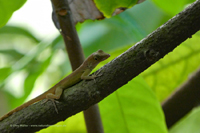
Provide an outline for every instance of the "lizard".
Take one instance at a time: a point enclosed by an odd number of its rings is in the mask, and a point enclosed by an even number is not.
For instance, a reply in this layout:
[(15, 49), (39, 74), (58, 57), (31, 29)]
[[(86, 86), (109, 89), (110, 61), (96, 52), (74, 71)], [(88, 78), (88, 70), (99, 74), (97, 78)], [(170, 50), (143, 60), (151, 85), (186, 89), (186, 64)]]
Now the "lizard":
[(69, 75), (63, 79), (51, 88), (45, 92), (38, 96), (16, 108), (12, 110), (0, 118), (0, 122), (14, 113), (19, 111), (27, 107), (32, 104), (41, 100), (46, 99), (46, 100), (44, 103), (49, 100), (52, 100), (53, 103), (56, 111), (58, 114), (58, 111), (55, 105), (54, 101), (55, 99), (59, 99), (62, 94), (63, 90), (68, 88), (74, 85), (82, 80), (90, 80), (94, 79), (99, 76), (95, 75), (90, 75), (91, 72), (100, 62), (105, 60), (110, 57), (110, 54), (108, 54), (102, 51), (103, 50), (98, 50), (98, 51), (91, 54), (78, 68)]

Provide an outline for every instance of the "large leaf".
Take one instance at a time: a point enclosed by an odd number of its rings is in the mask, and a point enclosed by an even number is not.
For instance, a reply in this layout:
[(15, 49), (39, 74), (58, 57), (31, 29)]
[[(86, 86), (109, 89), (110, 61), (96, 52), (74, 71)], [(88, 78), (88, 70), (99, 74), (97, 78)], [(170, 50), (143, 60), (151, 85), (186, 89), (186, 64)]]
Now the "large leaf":
[(103, 122), (105, 128), (105, 132), (124, 133), (136, 132), (137, 133), (166, 133), (167, 131), (165, 124), (164, 116), (159, 102), (152, 91), (141, 77), (137, 77), (121, 88), (101, 102), (100, 103), (101, 114)]
[(111, 17), (111, 16), (116, 8), (123, 7), (127, 8), (131, 7), (136, 4), (137, 4), (138, 0), (108, 0), (110, 1), (106, 0), (95, 0), (96, 6), (101, 10), (99, 11), (103, 12), (106, 17)]
[(83, 116), (83, 115), (82, 111), (81, 113), (79, 113), (62, 122), (60, 122), (56, 124), (45, 129), (43, 129), (36, 133), (62, 133), (64, 132), (67, 133), (87, 133), (86, 130), (85, 124)]
[(197, 34), (193, 35), (192, 39), (189, 39), (183, 43), (172, 52), (170, 53), (162, 59), (153, 65), (142, 74), (146, 81), (156, 93), (160, 100), (161, 101), (165, 98), (175, 89), (183, 82), (186, 80), (190, 73), (191, 73), (196, 70), (199, 66), (200, 52), (200, 44), (199, 46), (200, 38), (200, 32)]
[(170, 15), (174, 16), (175, 15), (178, 13), (183, 10), (184, 6), (186, 6), (186, 5), (191, 3), (195, 1), (196, 0), (153, 0), (151, 1), (156, 2), (154, 3), (164, 11)]
[(4, 26), (7, 22), (13, 13), (15, 11), (21, 7), (26, 1), (27, 0), (0, 0), (0, 27)]

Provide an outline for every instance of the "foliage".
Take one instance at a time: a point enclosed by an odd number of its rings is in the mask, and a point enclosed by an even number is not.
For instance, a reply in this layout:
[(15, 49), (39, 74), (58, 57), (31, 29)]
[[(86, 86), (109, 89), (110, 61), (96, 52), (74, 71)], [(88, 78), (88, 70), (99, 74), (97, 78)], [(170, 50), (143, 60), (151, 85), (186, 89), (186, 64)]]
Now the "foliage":
[(152, 0), (155, 4), (165, 12), (170, 15), (174, 16), (175, 15), (179, 12), (182, 11), (183, 7), (187, 6), (187, 4), (189, 4), (195, 1), (193, 0), (175, 0), (177, 1), (171, 0), (165, 0), (161, 2), (159, 1), (161, 0)]
[[(152, 132), (166, 133), (166, 128), (163, 113), (158, 103), (162, 101), (169, 95), (182, 83), (186, 80), (188, 75), (197, 69), (199, 65), (197, 61), (200, 57), (199, 53), (200, 47), (198, 43), (200, 40), (200, 34), (198, 33), (186, 41), (170, 53), (120, 89), (103, 100), (100, 104), (101, 114), (106, 132)], [(8, 109), (3, 113), (23, 103), (32, 92), (40, 90), (41, 94), (43, 88), (47, 89), (58, 81), (70, 71), (70, 67), (61, 37), (57, 35), (54, 39), (41, 40), (34, 36), (32, 32), (21, 27), (9, 26), (4, 26), (0, 31), (0, 87), (1, 95), (3, 95), (8, 99), (3, 99), (10, 104), (2, 107)], [(110, 52), (113, 59), (140, 40), (183, 9), (188, 4), (195, 0), (178, 0), (175, 2), (153, 0), (142, 3), (118, 15), (104, 20), (94, 22), (90, 21), (77, 25), (79, 36), (85, 52), (86, 56), (99, 49)], [(87, 131), (84, 126), (83, 115), (80, 113), (56, 125), (40, 131), (41, 133), (50, 132), (63, 132), (64, 129), (66, 132), (83, 133)], [(179, 132), (183, 133), (190, 132), (198, 132), (199, 117), (197, 109), (181, 121), (168, 132), (172, 133)], [(23, 2), (15, 8), (13, 8), (9, 15), (0, 21), (0, 26), (5, 24), (13, 12), (21, 6)], [(115, 6), (111, 10), (103, 9), (108, 15), (112, 13), (113, 9), (120, 6)], [(98, 67), (102, 66), (111, 60), (102, 62)], [(107, 2), (103, 1), (99, 6), (101, 6)], [(10, 4), (5, 2), (5, 7)], [(108, 2), (112, 6), (112, 1)], [(187, 125), (192, 125), (192, 128)], [(127, 1), (121, 1), (125, 3)]]
[(103, 12), (106, 17), (111, 17), (112, 15), (112, 14), (116, 8), (118, 8), (122, 7), (127, 8), (131, 7), (136, 4), (137, 4), (138, 0), (122, 0), (124, 1), (120, 0), (109, 0), (111, 1), (103, 0), (95, 0), (95, 2), (97, 6), (100, 10), (101, 11)]
[(14, 11), (18, 10), (26, 1), (27, 0), (16, 0), (18, 1), (14, 0), (10, 0), (8, 1), (2, 0), (0, 0), (0, 19), (1, 17), (0, 22), (0, 27), (4, 26), (12, 15)]
[(173, 127), (170, 131), (170, 133), (187, 133), (189, 132), (194, 133), (199, 133), (200, 129), (199, 125), (200, 121), (200, 116), (199, 118), (200, 112), (200, 108), (195, 108), (188, 116), (184, 118), (176, 124), (177, 125)]
[(112, 132), (119, 133), (126, 132), (130, 133), (134, 132), (145, 133), (154, 133), (156, 132), (161, 133), (165, 133), (167, 132), (166, 127), (164, 121), (164, 117), (160, 107), (160, 105), (152, 90), (150, 89), (142, 77), (138, 76), (126, 85), (125, 85), (105, 99), (105, 100), (100, 103), (102, 117), (103, 123), (104, 121), (105, 132)]

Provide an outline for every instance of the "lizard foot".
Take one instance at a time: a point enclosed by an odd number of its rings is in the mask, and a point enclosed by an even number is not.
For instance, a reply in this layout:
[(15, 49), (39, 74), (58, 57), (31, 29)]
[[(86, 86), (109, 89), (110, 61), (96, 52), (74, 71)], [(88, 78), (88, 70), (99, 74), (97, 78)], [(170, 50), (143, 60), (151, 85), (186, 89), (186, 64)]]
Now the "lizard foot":
[(99, 70), (96, 74), (94, 72), (93, 76), (92, 74), (94, 82), (96, 83), (96, 82), (95, 78), (99, 77), (103, 75), (101, 72), (101, 75)]
[(45, 103), (49, 100), (51, 100), (54, 106), (56, 112), (58, 115), (58, 110), (56, 106), (55, 101), (54, 99), (46, 99), (45, 101), (40, 104), (44, 104)]

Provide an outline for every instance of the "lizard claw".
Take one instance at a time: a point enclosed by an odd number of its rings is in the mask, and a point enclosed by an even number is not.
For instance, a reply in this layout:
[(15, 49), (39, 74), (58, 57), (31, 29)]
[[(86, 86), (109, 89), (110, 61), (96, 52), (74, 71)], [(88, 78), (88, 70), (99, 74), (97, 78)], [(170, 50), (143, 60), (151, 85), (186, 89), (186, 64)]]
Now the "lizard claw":
[(45, 101), (40, 104), (44, 104), (45, 103), (49, 100), (51, 100), (54, 106), (56, 112), (58, 115), (58, 110), (56, 106), (55, 101), (54, 99), (46, 99)]
[(93, 78), (99, 77), (103, 75), (102, 72), (101, 74), (99, 70), (97, 73), (93, 75), (95, 77)]
[(92, 74), (94, 82), (96, 83), (96, 79), (94, 79), (103, 75), (101, 72), (101, 75), (99, 70), (95, 75), (95, 72), (93, 76)]
[(58, 115), (58, 110), (56, 106), (55, 101), (54, 99), (50, 99), (52, 102), (54, 106), (56, 112)]
[(95, 80), (96, 77), (93, 79), (96, 84), (96, 78)]

